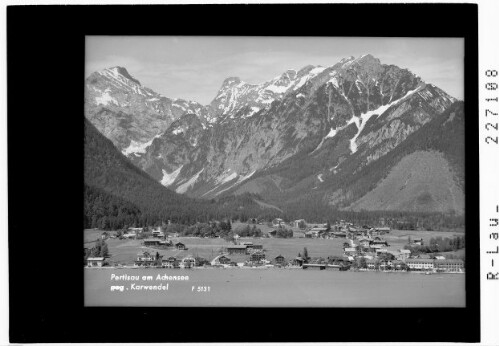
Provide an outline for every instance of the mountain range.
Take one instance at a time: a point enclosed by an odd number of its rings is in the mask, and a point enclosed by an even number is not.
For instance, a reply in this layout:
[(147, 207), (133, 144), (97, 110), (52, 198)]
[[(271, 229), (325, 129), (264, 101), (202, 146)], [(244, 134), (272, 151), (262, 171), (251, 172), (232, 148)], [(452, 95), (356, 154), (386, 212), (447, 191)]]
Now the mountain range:
[(179, 194), (198, 199), (210, 199), (247, 193), (257, 195), (270, 205), (297, 215), (303, 210), (375, 210), (454, 213), (464, 214), (464, 103), (457, 100), (433, 84), (427, 83), (410, 71), (393, 65), (382, 64), (379, 59), (368, 54), (357, 58), (346, 58), (329, 67), (308, 65), (298, 71), (288, 70), (271, 80), (260, 84), (249, 84), (236, 77), (226, 78), (210, 104), (202, 105), (196, 102), (165, 97), (144, 86), (123, 67), (114, 67), (95, 72), (85, 80), (85, 117), (124, 155), (142, 172), (163, 186)]

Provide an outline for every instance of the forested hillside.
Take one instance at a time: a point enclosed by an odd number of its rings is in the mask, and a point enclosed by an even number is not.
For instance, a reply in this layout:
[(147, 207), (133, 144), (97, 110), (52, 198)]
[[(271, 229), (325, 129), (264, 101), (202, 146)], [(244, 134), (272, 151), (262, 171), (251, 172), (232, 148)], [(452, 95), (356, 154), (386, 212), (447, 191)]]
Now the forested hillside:
[(135, 205), (122, 198), (116, 197), (96, 187), (89, 186), (85, 184), (84, 191), (84, 228), (118, 229), (128, 226), (139, 225), (143, 222), (141, 210)]
[(189, 222), (191, 218), (202, 217), (208, 217), (209, 207), (209, 202), (200, 202), (177, 194), (165, 188), (146, 173), (135, 166), (116, 150), (112, 142), (100, 134), (91, 123), (85, 120), (85, 182), (88, 186), (97, 187), (112, 195), (122, 198), (132, 203), (141, 209), (145, 220), (159, 217), (163, 219), (168, 218)]
[(146, 173), (135, 166), (117, 150), (110, 140), (104, 137), (92, 124), (85, 120), (85, 227), (118, 228), (135, 225), (139, 226), (159, 224), (168, 220), (179, 223), (190, 224), (195, 222), (234, 217), (240, 219), (246, 219), (252, 217), (270, 218), (282, 215), (279, 211), (273, 208), (263, 208), (254, 200), (260, 197), (248, 194), (235, 197), (227, 197), (220, 200), (200, 200), (192, 199), (169, 190), (153, 179)]

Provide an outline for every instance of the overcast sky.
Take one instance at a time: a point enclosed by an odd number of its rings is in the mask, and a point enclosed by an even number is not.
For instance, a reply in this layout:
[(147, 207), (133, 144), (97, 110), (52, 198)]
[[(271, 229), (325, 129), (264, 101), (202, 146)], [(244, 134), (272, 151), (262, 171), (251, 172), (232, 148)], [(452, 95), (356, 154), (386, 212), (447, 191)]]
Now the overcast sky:
[(370, 54), (380, 59), (382, 64), (393, 64), (410, 70), (421, 77), (425, 82), (434, 84), (458, 99), (464, 99), (464, 40), (457, 38), (335, 38), (295, 37), (202, 37), (170, 36), (145, 37), (129, 36), (125, 37), (113, 36), (88, 36), (86, 42), (86, 76), (97, 70), (118, 65), (126, 68), (128, 72), (145, 86), (167, 97), (193, 100), (205, 105), (210, 103), (227, 77), (238, 77), (248, 83), (258, 84), (274, 78), (288, 69), (298, 70), (307, 65), (331, 66), (343, 58), (351, 56), (358, 57), (364, 54)]

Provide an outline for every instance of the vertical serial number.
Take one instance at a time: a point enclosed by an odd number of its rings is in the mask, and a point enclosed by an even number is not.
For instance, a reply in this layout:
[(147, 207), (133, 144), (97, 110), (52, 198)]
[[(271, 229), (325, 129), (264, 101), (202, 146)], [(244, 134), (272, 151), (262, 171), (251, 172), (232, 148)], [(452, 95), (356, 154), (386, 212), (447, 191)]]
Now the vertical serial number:
[[(497, 105), (499, 102), (499, 96), (493, 98), (488, 95), (485, 99), (486, 102), (491, 102), (491, 106), (488, 106), (485, 110), (485, 116), (489, 119), (485, 125), (485, 129), (491, 134), (486, 136), (485, 141), (488, 144), (499, 144), (498, 132), (499, 130), (499, 124), (494, 116), (498, 116), (499, 113)], [(498, 88), (498, 79), (497, 81), (498, 74), (497, 70), (485, 70), (485, 76), (491, 79), (485, 84), (485, 88), (487, 92), (495, 92)], [(488, 118), (489, 116), (493, 118)]]

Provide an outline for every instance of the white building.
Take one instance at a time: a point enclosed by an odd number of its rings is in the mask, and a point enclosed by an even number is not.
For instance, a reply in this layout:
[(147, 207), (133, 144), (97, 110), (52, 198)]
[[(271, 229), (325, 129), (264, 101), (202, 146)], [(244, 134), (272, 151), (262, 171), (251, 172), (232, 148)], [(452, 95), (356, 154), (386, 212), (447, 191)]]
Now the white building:
[(297, 219), (299, 220), (294, 220), (292, 223), (293, 227), (299, 228), (300, 224), (303, 223), (306, 225), (306, 221), (303, 219)]
[(433, 270), (434, 266), (434, 260), (430, 259), (407, 259), (406, 262), (407, 266), (412, 270)]
[(102, 267), (104, 262), (104, 257), (90, 257), (88, 258), (87, 259), (87, 266), (90, 267)]

